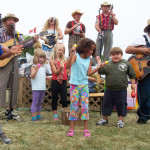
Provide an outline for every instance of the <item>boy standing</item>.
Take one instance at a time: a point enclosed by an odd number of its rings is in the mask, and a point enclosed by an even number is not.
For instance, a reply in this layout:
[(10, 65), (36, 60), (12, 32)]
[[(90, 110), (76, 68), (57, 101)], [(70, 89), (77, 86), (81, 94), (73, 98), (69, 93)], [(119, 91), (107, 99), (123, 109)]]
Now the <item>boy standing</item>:
[(103, 115), (102, 119), (97, 122), (96, 125), (101, 125), (108, 124), (108, 116), (110, 116), (112, 111), (115, 105), (118, 115), (118, 120), (117, 127), (123, 128), (124, 124), (123, 119), (126, 115), (127, 101), (127, 93), (128, 79), (128, 75), (131, 80), (131, 89), (134, 90), (135, 90), (135, 73), (130, 63), (125, 60), (122, 59), (122, 55), (123, 55), (122, 49), (118, 47), (115, 47), (111, 49), (110, 54), (112, 61), (111, 61), (105, 66), (99, 70), (99, 74), (104, 74), (106, 75), (106, 79), (105, 82), (106, 88), (103, 101), (102, 111)]

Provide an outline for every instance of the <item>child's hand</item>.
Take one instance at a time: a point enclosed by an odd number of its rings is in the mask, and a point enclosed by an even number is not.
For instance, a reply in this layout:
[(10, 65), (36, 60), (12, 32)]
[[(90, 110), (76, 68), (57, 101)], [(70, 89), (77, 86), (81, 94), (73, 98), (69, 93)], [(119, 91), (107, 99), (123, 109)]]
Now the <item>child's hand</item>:
[(46, 76), (47, 81), (48, 80), (51, 80), (51, 77), (50, 76)]
[(60, 66), (61, 71), (64, 67), (64, 64), (61, 63)]
[(131, 88), (134, 92), (136, 88), (135, 84), (131, 84)]
[(71, 50), (70, 54), (73, 55), (74, 55), (76, 50), (77, 44), (76, 45), (75, 43), (71, 49)]
[(96, 56), (95, 58), (97, 61), (97, 67), (100, 67), (101, 65), (101, 60), (99, 56)]
[(41, 66), (41, 65), (39, 62), (36, 66), (38, 70)]

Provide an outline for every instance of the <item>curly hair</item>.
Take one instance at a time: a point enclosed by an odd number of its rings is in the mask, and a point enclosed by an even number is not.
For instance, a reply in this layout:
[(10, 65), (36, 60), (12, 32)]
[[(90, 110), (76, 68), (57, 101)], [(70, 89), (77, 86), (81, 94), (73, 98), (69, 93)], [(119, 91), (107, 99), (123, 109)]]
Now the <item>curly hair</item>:
[(50, 59), (54, 59), (52, 60), (58, 59), (58, 55), (57, 54), (58, 49), (62, 49), (60, 48), (64, 49), (64, 53), (60, 59), (59, 57), (59, 60), (63, 63), (67, 62), (66, 61), (65, 54), (65, 46), (63, 44), (59, 43), (57, 43), (54, 47), (52, 53), (50, 57)]
[(46, 54), (45, 53), (42, 49), (39, 48), (34, 51), (33, 64), (36, 64), (34, 65), (38, 64), (38, 58), (41, 57), (45, 59), (45, 60), (42, 65), (46, 64), (47, 62), (46, 58)]
[(49, 21), (51, 18), (55, 18), (55, 28), (57, 32), (59, 29), (59, 22), (57, 18), (55, 17), (51, 17), (47, 19), (43, 27), (42, 31), (45, 31), (49, 29), (49, 25), (50, 25)]
[[(76, 52), (80, 54), (80, 53), (84, 53), (89, 51), (90, 50), (92, 45), (95, 45), (95, 47), (96, 47), (95, 41), (94, 43), (94, 41), (88, 38), (82, 38), (77, 44)], [(92, 55), (92, 56), (96, 56), (95, 55), (96, 50), (97, 49), (95, 48)]]

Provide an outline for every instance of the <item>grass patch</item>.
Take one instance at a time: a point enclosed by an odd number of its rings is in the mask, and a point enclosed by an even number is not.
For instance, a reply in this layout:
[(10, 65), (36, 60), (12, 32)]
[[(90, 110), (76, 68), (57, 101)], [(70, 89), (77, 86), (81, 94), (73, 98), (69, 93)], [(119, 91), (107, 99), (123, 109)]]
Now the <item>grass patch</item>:
[[(109, 124), (105, 126), (96, 126), (95, 123), (100, 119), (99, 112), (90, 112), (89, 127), (90, 132), (91, 130), (91, 138), (85, 138), (83, 135), (83, 126), (75, 126), (75, 133), (74, 137), (67, 137), (67, 133), (69, 129), (69, 126), (62, 125), (61, 119), (61, 115), (60, 110), (58, 114), (60, 119), (59, 121), (53, 121), (53, 115), (51, 111), (42, 111), (42, 116), (46, 119), (41, 121), (31, 122), (31, 115), (30, 111), (20, 110), (19, 112), (20, 116), (24, 119), (24, 122), (20, 122), (13, 120), (8, 121), (5, 125), (3, 125), (6, 120), (0, 120), (1, 125), (3, 130), (6, 134), (12, 141), (12, 144), (8, 145), (0, 142), (0, 149), (3, 150), (43, 150), (68, 150), (66, 149), (73, 150), (150, 150), (149, 138), (150, 140), (150, 122), (144, 125), (140, 125), (136, 124), (137, 117), (136, 117), (135, 113), (128, 113), (127, 117), (124, 119), (125, 125), (122, 129), (116, 127), (117, 121), (117, 115), (114, 111), (109, 119)], [(5, 117), (1, 113), (0, 118)]]

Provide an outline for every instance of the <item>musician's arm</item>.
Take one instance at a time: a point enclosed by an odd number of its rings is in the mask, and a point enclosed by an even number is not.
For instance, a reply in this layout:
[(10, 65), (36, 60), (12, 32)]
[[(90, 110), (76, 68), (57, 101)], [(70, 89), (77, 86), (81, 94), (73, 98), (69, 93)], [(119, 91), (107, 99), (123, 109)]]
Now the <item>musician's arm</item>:
[(100, 34), (101, 30), (99, 24), (98, 18), (96, 18), (95, 27), (95, 28)]
[(65, 35), (70, 33), (70, 31), (71, 33), (73, 29), (74, 30), (73, 26), (72, 28), (65, 28), (64, 35), (65, 33)]
[(112, 11), (111, 9), (110, 14), (112, 14), (113, 23), (116, 25), (118, 25), (118, 20), (113, 12), (113, 9)]
[[(38, 36), (34, 36), (36, 37), (33, 37), (33, 39), (27, 42), (26, 41), (23, 45), (25, 50), (26, 49), (33, 47), (34, 43), (35, 44), (39, 37)], [(19, 42), (25, 41), (23, 40), (25, 39), (21, 36), (20, 35)]]
[(62, 31), (59, 27), (58, 34), (57, 40), (58, 39), (60, 40), (64, 38), (63, 37)]
[(150, 49), (145, 47), (140, 47), (132, 46), (128, 46), (125, 51), (126, 53), (133, 54), (141, 53), (146, 55), (150, 53)]
[(115, 25), (118, 25), (118, 20), (115, 16), (114, 14), (112, 18)]
[(11, 54), (9, 50), (7, 53), (3, 53), (0, 57), (0, 60), (2, 60), (10, 56)]
[(2, 49), (3, 53), (0, 57), (0, 60), (2, 60), (8, 57), (12, 54), (9, 48), (2, 46)]

